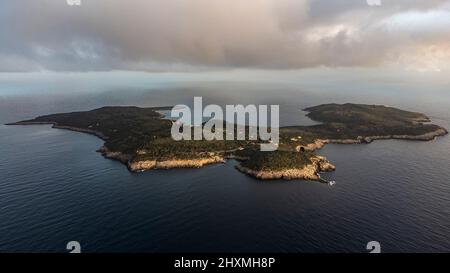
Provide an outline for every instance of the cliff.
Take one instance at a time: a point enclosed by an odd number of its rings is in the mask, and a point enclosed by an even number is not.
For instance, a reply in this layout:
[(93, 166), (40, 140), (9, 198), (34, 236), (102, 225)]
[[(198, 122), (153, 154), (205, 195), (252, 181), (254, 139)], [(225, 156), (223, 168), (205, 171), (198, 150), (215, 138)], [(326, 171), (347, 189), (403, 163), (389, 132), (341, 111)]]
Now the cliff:
[(430, 119), (424, 114), (378, 105), (348, 104), (326, 104), (304, 109), (309, 112), (308, 117), (321, 123), (309, 126), (292, 126), (280, 128), (280, 145), (277, 151), (266, 153), (259, 150), (259, 140), (235, 141), (176, 141), (171, 138), (171, 121), (163, 119), (161, 114), (157, 112), (160, 108), (142, 108), (130, 106), (104, 107), (89, 111), (54, 114), (14, 123), (8, 125), (25, 125), (52, 124), (54, 128), (64, 129), (91, 134), (104, 140), (104, 146), (98, 150), (106, 158), (117, 160), (128, 166), (129, 171), (142, 171), (154, 169), (199, 168), (209, 164), (222, 163), (229, 159), (235, 159), (241, 162), (236, 168), (242, 172), (260, 179), (297, 179), (320, 180), (319, 171), (331, 171), (336, 168), (323, 157), (314, 154), (314, 151), (329, 143), (344, 144), (352, 144), (369, 143), (375, 140), (394, 139), (428, 141), (447, 134), (447, 130), (437, 125), (430, 124)]
[(330, 163), (325, 157), (315, 155), (317, 156), (310, 157), (311, 163), (297, 168), (290, 168), (282, 170), (254, 170), (250, 168), (239, 165), (236, 166), (236, 169), (246, 174), (261, 180), (278, 180), (282, 179), (287, 180), (301, 179), (306, 180), (321, 180), (319, 172), (326, 172), (335, 170), (335, 166)]
[(127, 164), (130, 171), (136, 172), (149, 170), (154, 169), (162, 169), (185, 168), (200, 168), (206, 165), (220, 163), (225, 163), (225, 158), (218, 156), (212, 156), (214, 157), (209, 157), (194, 159), (183, 159), (161, 160), (163, 161), (155, 160), (151, 160), (131, 161)]
[(448, 134), (447, 130), (443, 128), (439, 128), (435, 130), (421, 135), (395, 135), (373, 136), (369, 136), (365, 137), (359, 136), (355, 139), (317, 139), (313, 142), (305, 145), (300, 145), (296, 146), (296, 151), (299, 152), (302, 148), (306, 151), (313, 151), (321, 149), (327, 144), (357, 144), (370, 143), (376, 140), (380, 140), (397, 139), (401, 140), (424, 141), (430, 141), (435, 139), (438, 137)]

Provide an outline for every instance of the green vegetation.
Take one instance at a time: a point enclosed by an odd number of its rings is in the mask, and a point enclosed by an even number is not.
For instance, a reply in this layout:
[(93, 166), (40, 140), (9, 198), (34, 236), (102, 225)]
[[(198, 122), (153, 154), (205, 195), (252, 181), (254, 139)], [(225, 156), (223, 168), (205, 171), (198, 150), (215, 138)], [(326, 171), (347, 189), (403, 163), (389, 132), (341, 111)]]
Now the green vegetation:
[(287, 169), (292, 169), (301, 168), (306, 165), (311, 163), (310, 159), (313, 154), (309, 152), (301, 153), (290, 151), (277, 151), (266, 153), (268, 152), (261, 152), (255, 151), (248, 160), (241, 163), (242, 166), (256, 171), (279, 171)]
[(160, 160), (183, 159), (196, 159), (212, 155), (217, 155), (224, 156), (228, 153), (232, 153), (242, 147), (247, 147), (249, 144), (245, 141), (219, 141), (215, 140), (211, 141), (202, 140), (196, 141), (175, 141), (170, 138), (159, 138), (141, 145), (141, 153), (137, 155), (136, 160)]
[(14, 124), (33, 124), (48, 123), (55, 124), (58, 128), (79, 129), (82, 131), (96, 134), (105, 140), (105, 147), (112, 152), (120, 152), (124, 154), (132, 155), (133, 160), (156, 160), (185, 159), (193, 159), (200, 158), (212, 152), (220, 154), (224, 154), (228, 151), (233, 151), (243, 147), (248, 147), (253, 142), (247, 141), (208, 141), (204, 140), (194, 141), (174, 141), (171, 137), (170, 133), (172, 122), (163, 118), (157, 111), (162, 110), (171, 109), (171, 107), (146, 108), (130, 107), (103, 107), (92, 111), (65, 113), (41, 116), (31, 120), (22, 121)]
[(272, 152), (259, 152), (259, 141), (174, 141), (170, 134), (172, 121), (164, 119), (157, 111), (172, 109), (168, 107), (150, 108), (126, 107), (105, 107), (90, 111), (57, 114), (38, 117), (34, 119), (15, 123), (19, 125), (51, 123), (58, 127), (96, 134), (105, 140), (105, 147), (111, 152), (118, 152), (133, 161), (153, 160), (196, 159), (213, 156), (234, 157), (247, 160), (242, 162), (242, 166), (259, 171), (280, 170), (294, 168), (300, 168), (311, 162), (312, 152), (301, 151), (300, 147), (312, 143), (318, 139), (341, 140), (361, 140), (366, 137), (377, 136), (402, 136), (402, 138), (428, 140), (440, 135), (447, 134), (446, 130), (436, 125), (428, 124), (429, 120), (424, 114), (411, 112), (383, 106), (352, 104), (327, 104), (304, 109), (309, 112), (308, 117), (323, 123), (315, 126), (295, 126), (280, 128), (280, 143), (278, 151)]
[(421, 113), (410, 112), (386, 106), (376, 105), (372, 105), (352, 104), (349, 103), (345, 104), (326, 104), (304, 109), (310, 113), (306, 115), (314, 120), (327, 123), (341, 123), (348, 124), (363, 123), (376, 124), (387, 123), (391, 126), (400, 126), (405, 124), (409, 124), (417, 122), (427, 122), (429, 121), (428, 117)]
[(35, 119), (21, 122), (17, 124), (36, 123), (55, 123), (59, 126), (64, 126), (94, 131), (101, 134), (105, 139), (105, 146), (112, 151), (119, 151), (127, 154), (133, 153), (147, 143), (159, 138), (166, 138), (170, 137), (171, 121), (162, 119), (160, 114), (154, 111), (162, 108), (115, 107), (103, 107), (92, 111), (57, 114), (38, 117)]
[(306, 115), (316, 121), (322, 122), (322, 124), (311, 126), (297, 126), (282, 128), (282, 135), (294, 137), (299, 135), (302, 136), (301, 144), (311, 143), (316, 139), (331, 139), (335, 140), (354, 139), (375, 136), (389, 136), (393, 135), (404, 136), (420, 136), (443, 128), (436, 125), (423, 123), (430, 121), (428, 117), (420, 113), (410, 112), (390, 107), (377, 105), (345, 104), (341, 105), (337, 104), (326, 104), (304, 109), (310, 112)]

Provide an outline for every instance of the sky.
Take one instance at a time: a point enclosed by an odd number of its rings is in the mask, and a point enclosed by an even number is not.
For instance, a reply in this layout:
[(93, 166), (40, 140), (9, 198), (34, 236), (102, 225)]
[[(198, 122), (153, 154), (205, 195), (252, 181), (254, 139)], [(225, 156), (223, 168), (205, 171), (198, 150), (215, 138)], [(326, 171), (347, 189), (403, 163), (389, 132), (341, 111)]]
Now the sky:
[(127, 71), (172, 72), (224, 71), (236, 69), (277, 71), (300, 70), (315, 68), (365, 68), (398, 69), (435, 73), (450, 72), (450, 0), (381, 0), (381, 6), (369, 6), (365, 0), (81, 0), (81, 6), (68, 5), (66, 0), (0, 0), (0, 72), (36, 72), (43, 71), (74, 72), (123, 70)]

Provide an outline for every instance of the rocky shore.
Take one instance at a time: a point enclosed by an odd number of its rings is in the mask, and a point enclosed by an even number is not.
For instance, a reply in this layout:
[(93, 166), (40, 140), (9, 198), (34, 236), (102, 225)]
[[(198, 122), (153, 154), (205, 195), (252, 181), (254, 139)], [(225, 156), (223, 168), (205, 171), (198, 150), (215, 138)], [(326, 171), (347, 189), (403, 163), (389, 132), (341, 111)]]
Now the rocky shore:
[(447, 130), (443, 128), (440, 128), (436, 130), (435, 131), (420, 135), (415, 136), (407, 135), (399, 135), (377, 136), (372, 136), (363, 138), (359, 138), (356, 140), (362, 143), (369, 143), (374, 141), (375, 140), (397, 139), (404, 140), (426, 141), (430, 141), (435, 139), (438, 137), (448, 134)]
[(151, 170), (156, 169), (163, 169), (186, 168), (200, 168), (206, 165), (221, 163), (225, 163), (226, 161), (224, 157), (218, 156), (205, 156), (204, 158), (192, 159), (183, 159), (161, 160), (133, 160), (132, 156), (118, 152), (114, 152), (110, 151), (107, 147), (103, 146), (96, 152), (99, 152), (106, 158), (117, 160), (127, 165), (128, 169), (133, 172), (139, 172)]
[[(225, 157), (215, 155), (197, 159), (178, 159), (158, 161), (154, 160), (132, 161), (130, 156), (117, 152), (108, 151), (104, 145), (99, 151), (104, 156), (108, 158), (115, 159), (127, 164), (129, 170), (135, 172), (145, 171), (155, 169), (192, 168), (200, 168), (206, 165), (221, 163), (225, 163), (227, 159), (235, 159), (241, 162), (250, 159), (246, 157), (241, 157), (230, 154)], [(321, 181), (320, 172), (328, 172), (333, 171), (337, 168), (323, 156), (315, 155), (310, 159), (312, 163), (298, 168), (293, 168), (282, 170), (254, 170), (244, 167), (240, 164), (236, 166), (236, 169), (245, 174), (261, 180), (296, 180), (294, 179)], [(449, 133), (445, 129), (441, 128), (433, 132), (418, 136), (398, 135), (359, 137), (356, 139), (318, 139), (313, 142), (303, 146), (297, 146), (296, 149), (299, 153), (302, 147), (306, 151), (314, 151), (322, 148), (327, 144), (355, 144), (370, 143), (376, 140), (394, 139), (411, 140), (419, 140), (428, 141)]]
[[(105, 107), (83, 112), (64, 113), (42, 116), (32, 119), (9, 124), (7, 125), (30, 125), (51, 124), (54, 128), (63, 129), (95, 135), (106, 142), (98, 151), (106, 158), (117, 160), (126, 165), (130, 171), (137, 172), (155, 169), (190, 168), (199, 168), (210, 164), (223, 163), (230, 158), (242, 162), (236, 168), (242, 172), (262, 180), (281, 179), (299, 179), (324, 181), (318, 173), (325, 171), (332, 171), (336, 168), (324, 157), (315, 155), (314, 151), (322, 148), (327, 144), (355, 144), (370, 143), (376, 140), (395, 139), (421, 141), (429, 141), (441, 136), (448, 134), (447, 130), (436, 125), (427, 125), (421, 124), (430, 122), (429, 118), (423, 114), (405, 111), (389, 107), (377, 105), (347, 104), (325, 104), (306, 109), (309, 117), (323, 123), (315, 126), (296, 126), (284, 127), (284, 132), (291, 141), (272, 154), (260, 153), (257, 141), (246, 147), (231, 145), (229, 150), (223, 150), (207, 143), (184, 143), (182, 151), (178, 151), (174, 141), (168, 137), (170, 122), (163, 119), (163, 115), (157, 112), (158, 108), (120, 107)], [(302, 136), (315, 140), (310, 143), (302, 142)], [(162, 141), (148, 143), (151, 138), (162, 138)], [(368, 125), (378, 130), (366, 130)], [(398, 132), (404, 132), (409, 135), (399, 135)], [(358, 136), (353, 139), (342, 136)], [(106, 147), (117, 147), (112, 151)], [(153, 128), (149, 136), (148, 128)], [(140, 150), (135, 147), (147, 147)]]
[(8, 125), (52, 125), (52, 128), (69, 130), (79, 132), (85, 133), (97, 136), (103, 140), (107, 140), (108, 138), (103, 133), (93, 130), (84, 128), (80, 128), (71, 126), (66, 126), (58, 125), (58, 123), (54, 122), (45, 122), (25, 121), (20, 121), (22, 122), (11, 123), (5, 124)]
[(299, 151), (303, 148), (306, 151), (313, 151), (318, 150), (322, 148), (327, 144), (359, 144), (370, 143), (376, 140), (380, 140), (397, 139), (402, 140), (425, 141), (430, 141), (435, 139), (438, 137), (443, 136), (448, 134), (447, 130), (443, 128), (438, 128), (437, 130), (421, 135), (414, 136), (412, 135), (396, 135), (376, 136), (372, 136), (364, 137), (360, 136), (355, 139), (318, 139), (313, 142), (306, 145), (300, 145), (296, 147), (296, 150)]
[(319, 172), (327, 172), (335, 170), (335, 166), (330, 163), (325, 157), (321, 156), (313, 156), (311, 159), (311, 164), (306, 165), (302, 167), (297, 168), (293, 168), (282, 170), (253, 170), (249, 168), (238, 165), (236, 167), (239, 171), (246, 174), (261, 180), (281, 180), (279, 179), (288, 180), (300, 179), (307, 180), (313, 180), (317, 181), (321, 180)]
[(117, 160), (123, 163), (128, 165), (128, 163), (132, 158), (132, 156), (130, 155), (124, 154), (120, 152), (113, 152), (109, 150), (106, 146), (102, 146), (101, 148), (96, 151), (100, 153), (101, 153), (103, 157), (110, 159)]
[(129, 171), (137, 172), (155, 169), (162, 169), (185, 168), (200, 168), (206, 165), (221, 163), (225, 163), (225, 158), (218, 156), (214, 156), (212, 157), (208, 157), (196, 159), (183, 159), (161, 160), (163, 161), (155, 160), (129, 161), (128, 165)]

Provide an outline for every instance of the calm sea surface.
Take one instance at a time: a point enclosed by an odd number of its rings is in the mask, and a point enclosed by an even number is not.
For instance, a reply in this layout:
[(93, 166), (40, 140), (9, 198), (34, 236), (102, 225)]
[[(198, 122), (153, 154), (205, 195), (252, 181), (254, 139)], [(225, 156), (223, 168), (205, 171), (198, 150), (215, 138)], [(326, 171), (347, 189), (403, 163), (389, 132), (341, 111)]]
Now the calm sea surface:
[[(80, 241), (83, 252), (161, 252), (204, 251), (225, 252), (262, 251), (279, 252), (366, 252), (365, 247), (368, 241), (379, 241), (384, 252), (450, 252), (450, 136), (427, 142), (395, 141), (378, 141), (368, 145), (329, 145), (319, 152), (328, 157), (337, 167), (337, 171), (323, 175), (338, 183), (333, 187), (314, 182), (300, 181), (259, 182), (234, 170), (235, 161), (198, 169), (155, 171), (136, 174), (128, 172), (123, 164), (102, 158), (95, 150), (102, 145), (102, 141), (94, 136), (42, 126), (8, 126), (0, 125), (0, 252), (65, 252), (67, 241)], [(263, 103), (280, 105), (282, 125), (311, 124), (300, 109), (307, 106), (331, 102), (358, 102), (386, 104), (427, 113), (438, 124), (450, 129), (450, 96), (445, 88), (439, 86), (420, 95), (428, 86), (413, 84), (409, 86), (369, 86), (373, 89), (363, 93), (353, 87), (344, 92), (344, 87), (286, 86), (267, 85), (259, 86), (248, 83), (187, 83), (183, 85), (146, 90), (123, 91), (117, 90), (65, 95), (40, 91), (0, 95), (0, 122), (5, 123), (49, 113), (89, 109), (106, 105), (128, 105), (151, 106), (191, 103), (194, 95), (204, 96), (205, 103), (233, 104)]]

